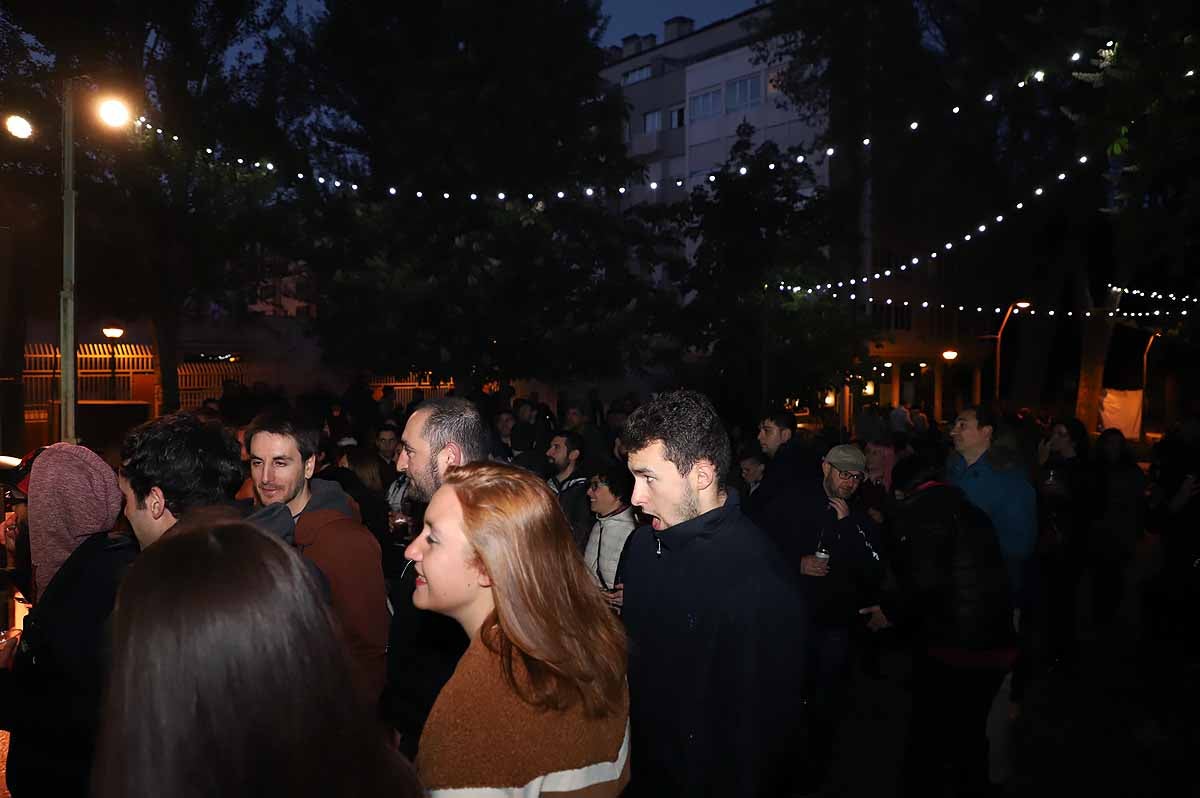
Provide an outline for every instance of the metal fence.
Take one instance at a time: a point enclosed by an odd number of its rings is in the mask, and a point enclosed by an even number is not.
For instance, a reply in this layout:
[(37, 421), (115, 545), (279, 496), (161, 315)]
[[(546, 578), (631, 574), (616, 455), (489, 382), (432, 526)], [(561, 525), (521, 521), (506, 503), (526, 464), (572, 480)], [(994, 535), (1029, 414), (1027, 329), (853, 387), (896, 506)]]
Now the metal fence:
[[(77, 351), (77, 396), (80, 401), (113, 399), (126, 401), (133, 400), (134, 376), (157, 374), (157, 364), (151, 347), (137, 344), (79, 344)], [(26, 423), (46, 423), (49, 402), (58, 399), (60, 352), (56, 345), (34, 343), (25, 346), (25, 367), (23, 377), (23, 398)]]
[[(149, 401), (151, 396), (135, 396), (135, 384), (153, 378), (153, 415), (159, 416), (162, 404), (162, 392), (157, 360), (152, 347), (138, 344), (80, 344), (77, 351), (77, 396), (80, 401), (103, 400), (131, 401), (136, 400)], [(24, 416), (27, 424), (44, 424), (48, 422), (49, 403), (58, 399), (59, 385), (60, 352), (56, 344), (26, 344), (23, 383)], [(221, 362), (217, 363), (185, 363), (178, 366), (180, 408), (186, 410), (196, 409), (207, 396), (221, 396), (225, 381), (244, 383), (244, 372), (241, 364)]]
[(399, 378), (393, 375), (382, 375), (371, 378), (369, 385), (374, 389), (380, 389), (391, 386), (395, 391), (393, 407), (403, 409), (413, 400), (413, 392), (418, 389), (422, 390), (426, 399), (441, 398), (455, 388), (452, 380), (445, 382), (434, 384), (425, 376), (410, 374), (403, 378)]

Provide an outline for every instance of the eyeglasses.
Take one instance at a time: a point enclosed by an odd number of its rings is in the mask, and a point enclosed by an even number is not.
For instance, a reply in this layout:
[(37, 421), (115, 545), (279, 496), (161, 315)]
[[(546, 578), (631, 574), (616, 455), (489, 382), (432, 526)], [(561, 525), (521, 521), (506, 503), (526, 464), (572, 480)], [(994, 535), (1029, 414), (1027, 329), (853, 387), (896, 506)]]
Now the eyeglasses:
[(598, 479), (592, 479), (589, 483), (589, 489), (594, 490), (598, 490), (602, 487), (606, 485), (606, 483)]
[(845, 480), (851, 480), (855, 482), (863, 482), (866, 475), (860, 472), (844, 471), (828, 461), (824, 461), (829, 464), (837, 474), (840, 479)]

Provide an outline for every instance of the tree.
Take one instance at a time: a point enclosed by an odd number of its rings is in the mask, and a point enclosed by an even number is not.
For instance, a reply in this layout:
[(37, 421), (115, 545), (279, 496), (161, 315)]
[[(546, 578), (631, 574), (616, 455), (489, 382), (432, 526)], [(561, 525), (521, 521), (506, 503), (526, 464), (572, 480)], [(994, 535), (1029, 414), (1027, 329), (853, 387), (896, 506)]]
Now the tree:
[[(49, 68), (38, 68), (37, 59), (22, 73), (33, 93), (43, 99), (42, 119), (54, 119), (64, 80), (80, 74), (124, 97), (170, 134), (137, 131), (123, 138), (101, 133), (84, 123), (78, 125), (77, 188), (79, 192), (78, 263), (80, 315), (147, 316), (153, 324), (160, 363), (165, 411), (178, 407), (177, 373), (179, 326), (185, 313), (239, 289), (252, 290), (268, 261), (263, 248), (288, 239), (279, 223), (264, 223), (280, 213), (281, 194), (271, 176), (216, 164), (240, 153), (278, 152), (285, 143), (273, 119), (273, 109), (253, 53), (264, 48), (284, 9), (282, 0), (226, 0), (161, 4), (117, 2), (98, 7), (91, 3), (9, 3), (10, 24), (36, 41)], [(46, 136), (47, 149), (55, 148), (53, 136)]]
[(321, 310), (315, 327), (329, 356), (335, 363), (391, 371), (430, 371), (468, 381), (499, 376), (583, 377), (637, 367), (644, 353), (641, 319), (653, 299), (636, 256), (653, 254), (653, 231), (632, 215), (615, 213), (618, 188), (641, 172), (625, 155), (620, 95), (600, 83), (602, 18), (595, 0), (539, 0), (514, 6), (452, 2), (372, 8), (356, 2), (329, 2), (325, 13), (290, 38), (299, 62), (292, 108), (295, 136), (320, 142), (315, 168), (344, 175), (371, 176), (374, 184), (397, 190), (352, 201), (324, 199), (307, 211), (316, 233), (305, 260), (314, 275)]
[(683, 305), (674, 331), (692, 359), (702, 364), (713, 382), (705, 387), (729, 404), (736, 402), (744, 413), (755, 413), (785, 397), (810, 396), (832, 383), (841, 385), (843, 372), (865, 352), (865, 324), (854, 316), (850, 304), (829, 297), (814, 298), (806, 289), (831, 271), (827, 250), (831, 237), (827, 190), (817, 184), (810, 165), (797, 163), (798, 148), (784, 152), (771, 140), (754, 147), (752, 127), (743, 123), (723, 170), (706, 184), (696, 188), (679, 212), (685, 235), (695, 246), (692, 262), (675, 265)]

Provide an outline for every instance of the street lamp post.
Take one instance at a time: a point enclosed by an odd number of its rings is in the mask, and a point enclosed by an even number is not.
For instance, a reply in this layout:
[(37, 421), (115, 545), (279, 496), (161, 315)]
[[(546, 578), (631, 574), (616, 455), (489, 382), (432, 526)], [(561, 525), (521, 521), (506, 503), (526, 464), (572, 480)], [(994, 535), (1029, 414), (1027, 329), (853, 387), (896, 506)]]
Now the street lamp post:
[(62, 109), (63, 253), (63, 271), (60, 298), (60, 439), (72, 443), (76, 442), (76, 376), (75, 309), (75, 197), (73, 167), (74, 161), (74, 99), (73, 85), (76, 79), (69, 77), (64, 80)]
[(1000, 398), (1001, 353), (1002, 336), (1007, 323), (1015, 308), (1024, 309), (1030, 307), (1031, 303), (1026, 300), (1019, 300), (1010, 304), (1006, 311), (996, 337), (995, 353), (994, 398), (997, 402)]
[[(76, 361), (75, 299), (76, 295), (75, 243), (76, 199), (74, 179), (74, 109), (76, 84), (87, 79), (83, 77), (69, 77), (64, 80), (61, 108), (62, 114), (63, 260), (62, 286), (60, 293), (59, 343), (60, 347), (60, 439), (74, 443), (76, 439), (77, 366)], [(110, 98), (100, 102), (97, 115), (105, 125), (115, 128), (123, 127), (130, 121), (130, 110), (121, 100)], [(11, 114), (4, 122), (9, 133), (18, 139), (27, 139), (33, 135), (33, 126), (26, 118)]]

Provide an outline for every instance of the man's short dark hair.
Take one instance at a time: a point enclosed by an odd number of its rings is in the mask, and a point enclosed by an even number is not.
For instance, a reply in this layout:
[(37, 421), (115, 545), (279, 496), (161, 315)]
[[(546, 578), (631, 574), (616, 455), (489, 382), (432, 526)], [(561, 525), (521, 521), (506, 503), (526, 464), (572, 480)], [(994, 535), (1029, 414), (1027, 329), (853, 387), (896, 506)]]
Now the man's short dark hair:
[(769, 421), (781, 430), (785, 430), (794, 432), (796, 427), (795, 417), (790, 411), (782, 410), (768, 410), (761, 415), (760, 422)]
[(581, 461), (585, 453), (585, 443), (583, 437), (578, 433), (572, 430), (564, 429), (559, 429), (552, 434), (551, 439), (559, 437), (563, 438), (565, 447), (569, 453), (577, 450)]
[(257, 433), (267, 433), (290, 437), (296, 442), (302, 461), (306, 462), (317, 453), (320, 442), (320, 434), (318, 425), (290, 406), (283, 405), (264, 411), (254, 418), (247, 429), (244, 438), (247, 452), (250, 452), (253, 438)]
[(657, 440), (663, 443), (666, 459), (674, 465), (681, 474), (688, 474), (699, 460), (709, 460), (717, 470), (718, 487), (725, 486), (731, 463), (731, 449), (728, 435), (712, 403), (703, 394), (689, 390), (678, 390), (663, 394), (633, 411), (622, 429), (621, 440), (629, 453), (641, 451)]
[(746, 448), (740, 453), (737, 460), (739, 464), (748, 460), (752, 460), (762, 465), (766, 465), (767, 458), (764, 452), (759, 448)]
[(595, 478), (607, 486), (616, 498), (625, 504), (630, 504), (634, 482), (633, 477), (626, 464), (609, 461), (598, 472)]
[(986, 426), (993, 428), (993, 440), (997, 436), (999, 424), (998, 419), (992, 407), (984, 404), (981, 404), (964, 407), (962, 412), (970, 412), (974, 413), (977, 423), (977, 427), (981, 429)]
[(140, 507), (153, 487), (158, 487), (163, 493), (167, 508), (177, 519), (192, 508), (221, 504), (231, 500), (244, 480), (240, 456), (240, 448), (235, 436), (219, 423), (204, 420), (192, 413), (178, 412), (144, 423), (125, 435), (121, 449), (122, 471)]
[(463, 464), (481, 461), (487, 459), (489, 434), (484, 425), (481, 414), (477, 407), (468, 400), (454, 397), (444, 397), (426, 401), (419, 405), (415, 412), (428, 412), (423, 431), (423, 437), (435, 455), (453, 441), (463, 453)]

